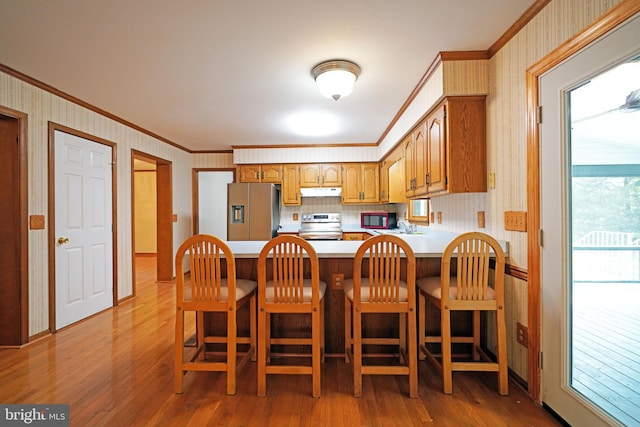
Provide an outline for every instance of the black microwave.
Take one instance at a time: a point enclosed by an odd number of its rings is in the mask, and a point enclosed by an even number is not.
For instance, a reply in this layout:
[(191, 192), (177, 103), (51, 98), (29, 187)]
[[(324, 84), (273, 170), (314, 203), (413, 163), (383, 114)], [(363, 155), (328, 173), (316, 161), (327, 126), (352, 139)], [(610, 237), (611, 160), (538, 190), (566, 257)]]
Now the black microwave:
[(395, 212), (361, 212), (361, 228), (384, 229), (392, 229), (397, 227), (397, 218)]

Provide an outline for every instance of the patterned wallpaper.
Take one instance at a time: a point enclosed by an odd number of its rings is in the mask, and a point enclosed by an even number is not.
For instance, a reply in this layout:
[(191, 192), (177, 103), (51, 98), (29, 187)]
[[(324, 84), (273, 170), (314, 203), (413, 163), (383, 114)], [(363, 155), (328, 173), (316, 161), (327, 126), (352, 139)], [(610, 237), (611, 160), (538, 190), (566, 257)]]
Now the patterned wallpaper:
[[(178, 222), (174, 224), (174, 250), (190, 234), (191, 220), (191, 191), (183, 191), (191, 188), (191, 156), (186, 152), (31, 85), (0, 71), (0, 105), (28, 114), (28, 211), (30, 215), (37, 214), (48, 215), (48, 125), (49, 121), (116, 143), (117, 159), (117, 248), (117, 290), (119, 298), (130, 296), (133, 290), (132, 278), (131, 175), (131, 148), (172, 162), (174, 213), (178, 215)], [(29, 294), (29, 333), (30, 337), (49, 329), (48, 293), (48, 226), (45, 230), (29, 230)]]

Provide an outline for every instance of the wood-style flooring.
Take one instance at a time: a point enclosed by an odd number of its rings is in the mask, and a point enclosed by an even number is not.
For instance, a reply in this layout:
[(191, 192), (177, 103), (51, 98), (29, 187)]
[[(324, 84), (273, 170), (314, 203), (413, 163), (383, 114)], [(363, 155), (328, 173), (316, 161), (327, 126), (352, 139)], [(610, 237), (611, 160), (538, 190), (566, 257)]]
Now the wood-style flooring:
[(572, 352), (573, 358), (572, 385), (575, 389), (625, 425), (640, 425), (640, 283), (577, 283), (573, 284), (572, 319), (573, 331)]
[(61, 403), (70, 405), (71, 426), (197, 426), (216, 425), (239, 426), (491, 426), (553, 426), (560, 425), (550, 414), (533, 402), (516, 383), (510, 382), (510, 396), (498, 396), (496, 375), (492, 373), (455, 373), (453, 395), (443, 395), (441, 378), (428, 362), (420, 362), (420, 399), (409, 399), (407, 377), (381, 376), (364, 376), (362, 398), (354, 398), (350, 367), (340, 357), (328, 357), (322, 368), (322, 398), (311, 397), (311, 376), (268, 376), (266, 398), (256, 397), (256, 363), (250, 363), (238, 375), (238, 393), (234, 396), (225, 395), (225, 374), (192, 372), (186, 375), (183, 394), (173, 393), (174, 286), (167, 283), (155, 283), (155, 258), (139, 257), (136, 269), (137, 274), (136, 297), (120, 305), (37, 341), (23, 348), (0, 351), (0, 403), (45, 404)]

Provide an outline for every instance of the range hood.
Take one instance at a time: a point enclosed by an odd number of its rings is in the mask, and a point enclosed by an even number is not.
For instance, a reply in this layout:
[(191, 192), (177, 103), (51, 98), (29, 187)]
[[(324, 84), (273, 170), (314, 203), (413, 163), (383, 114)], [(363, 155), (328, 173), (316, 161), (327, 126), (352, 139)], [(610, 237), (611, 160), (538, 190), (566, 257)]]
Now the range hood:
[(313, 188), (300, 188), (302, 198), (303, 197), (340, 197), (342, 188), (338, 187), (334, 188), (324, 187), (315, 187)]

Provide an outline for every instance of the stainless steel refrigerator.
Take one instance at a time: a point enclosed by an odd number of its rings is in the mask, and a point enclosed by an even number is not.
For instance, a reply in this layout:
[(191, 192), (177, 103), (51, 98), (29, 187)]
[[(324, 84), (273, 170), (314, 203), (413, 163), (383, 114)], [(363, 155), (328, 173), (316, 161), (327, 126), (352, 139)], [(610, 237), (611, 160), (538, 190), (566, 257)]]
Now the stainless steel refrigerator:
[(277, 235), (280, 219), (280, 207), (279, 188), (273, 184), (267, 183), (229, 183), (228, 188), (227, 241), (246, 240), (269, 240)]

